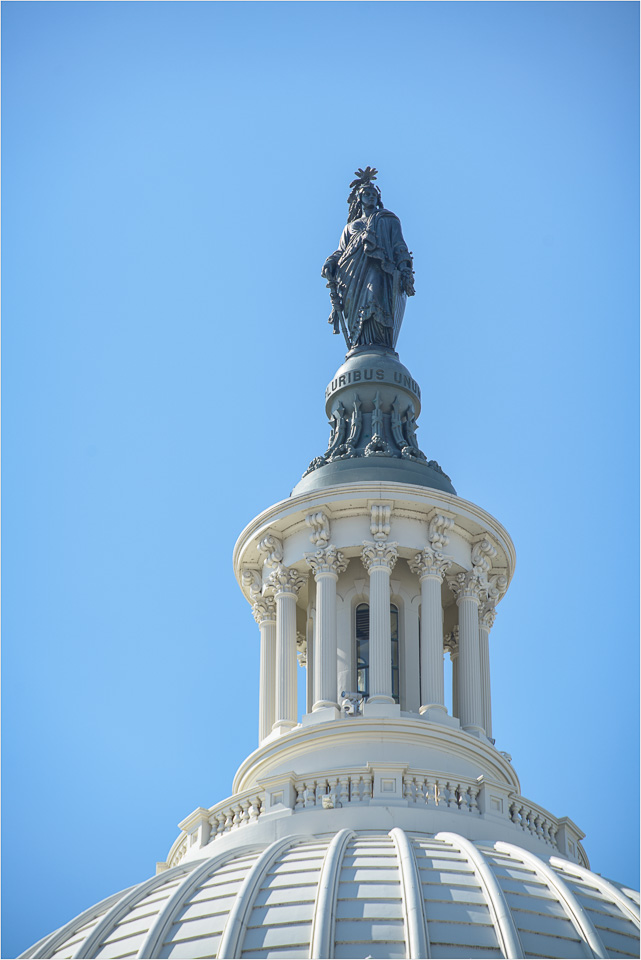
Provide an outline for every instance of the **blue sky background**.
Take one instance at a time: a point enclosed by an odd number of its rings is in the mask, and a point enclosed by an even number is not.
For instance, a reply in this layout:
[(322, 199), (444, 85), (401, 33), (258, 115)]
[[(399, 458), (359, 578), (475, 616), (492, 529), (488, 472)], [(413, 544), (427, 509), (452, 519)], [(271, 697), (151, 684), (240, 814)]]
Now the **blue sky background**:
[(183, 816), (228, 796), (236, 767), (257, 743), (258, 629), (232, 575), (231, 552), (238, 533), (258, 511), (287, 496), (312, 457), (326, 448), (323, 389), (342, 359), (341, 343), (327, 327), (328, 296), (319, 272), (346, 222), (348, 185), (356, 166), (376, 165), (386, 206), (398, 214), (415, 259), (417, 296), (408, 305), (398, 351), (423, 389), (420, 446), (450, 474), (459, 493), (498, 516), (517, 544), (517, 571), (491, 636), (496, 747), (511, 752), (525, 796), (581, 825), (593, 869), (628, 884), (638, 884), (637, 364), (638, 350), (638, 4), (630, 2), (432, 3), (11, 3), (2, 7), (3, 221), (3, 680), (3, 957), (16, 953), (108, 894), (146, 878), (166, 855)]

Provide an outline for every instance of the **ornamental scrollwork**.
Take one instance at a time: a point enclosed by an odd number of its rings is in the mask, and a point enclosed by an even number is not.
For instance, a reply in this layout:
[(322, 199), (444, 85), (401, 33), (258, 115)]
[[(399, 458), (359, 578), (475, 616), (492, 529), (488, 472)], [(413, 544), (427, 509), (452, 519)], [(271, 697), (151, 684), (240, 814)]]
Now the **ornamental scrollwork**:
[(257, 546), (260, 553), (266, 553), (267, 556), (264, 562), (267, 567), (275, 567), (282, 563), (284, 555), (282, 541), (275, 536), (270, 534), (262, 539)]
[(262, 589), (262, 578), (259, 571), (253, 568), (246, 568), (242, 570), (241, 578), (242, 586), (249, 592), (251, 603), (255, 602), (257, 598), (261, 595)]
[(342, 573), (347, 569), (348, 561), (340, 551), (331, 543), (326, 546), (313, 553), (305, 554), (306, 561), (312, 570), (316, 579), (323, 574), (333, 574), (337, 576)]
[(378, 541), (374, 542), (368, 541), (363, 541), (362, 561), (368, 573), (371, 573), (372, 568), (379, 567), (389, 568), (390, 573), (394, 568), (398, 556), (398, 543), (394, 542)]
[(317, 511), (306, 516), (306, 524), (313, 530), (309, 537), (312, 543), (320, 548), (328, 544), (330, 537), (330, 526), (329, 519), (323, 511)]
[(391, 530), (390, 520), (391, 514), (391, 505), (385, 504), (372, 504), (370, 515), (370, 532), (376, 541), (386, 540)]
[(498, 551), (492, 544), (489, 539), (484, 538), (473, 545), (471, 559), (473, 571), (478, 576), (485, 579), (490, 570), (492, 559), (496, 556)]

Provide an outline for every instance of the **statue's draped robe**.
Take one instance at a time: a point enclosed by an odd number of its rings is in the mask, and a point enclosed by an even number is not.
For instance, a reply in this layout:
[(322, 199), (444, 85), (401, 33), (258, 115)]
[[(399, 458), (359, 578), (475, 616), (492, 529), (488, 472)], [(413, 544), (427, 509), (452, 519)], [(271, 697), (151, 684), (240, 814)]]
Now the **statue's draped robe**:
[(345, 225), (338, 249), (327, 260), (337, 264), (336, 278), (346, 324), (352, 343), (358, 345), (374, 343), (394, 347), (404, 309), (406, 297), (401, 290), (399, 266), (405, 261), (411, 267), (411, 256), (403, 239), (400, 221), (391, 211), (382, 208), (367, 218), (361, 218)]

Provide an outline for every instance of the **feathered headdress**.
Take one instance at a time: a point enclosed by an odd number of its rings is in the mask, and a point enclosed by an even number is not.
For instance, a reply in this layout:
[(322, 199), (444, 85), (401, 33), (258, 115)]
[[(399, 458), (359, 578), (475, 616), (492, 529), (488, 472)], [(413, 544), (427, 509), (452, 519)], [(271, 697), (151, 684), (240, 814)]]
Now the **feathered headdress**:
[[(376, 168), (368, 166), (364, 169), (360, 168), (355, 171), (355, 178), (350, 184), (351, 191), (348, 198), (349, 210), (348, 222), (360, 215), (360, 210), (359, 195), (361, 188), (367, 184), (373, 184), (378, 172)], [(380, 189), (376, 186), (374, 186), (379, 198), (379, 206), (382, 206)]]

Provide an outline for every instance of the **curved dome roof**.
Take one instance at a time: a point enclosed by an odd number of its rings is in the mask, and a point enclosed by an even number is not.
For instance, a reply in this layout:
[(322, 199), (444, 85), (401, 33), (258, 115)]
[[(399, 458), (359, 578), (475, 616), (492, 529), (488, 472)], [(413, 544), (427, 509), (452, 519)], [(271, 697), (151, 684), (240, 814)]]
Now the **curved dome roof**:
[(334, 958), (587, 957), (639, 957), (639, 896), (557, 856), (544, 859), (509, 843), (474, 843), (454, 833), (410, 834), (396, 828), (387, 833), (343, 830), (327, 836), (282, 838), (267, 846), (238, 848), (221, 855), (185, 863), (97, 904), (23, 954), (24, 958), (214, 958)]

